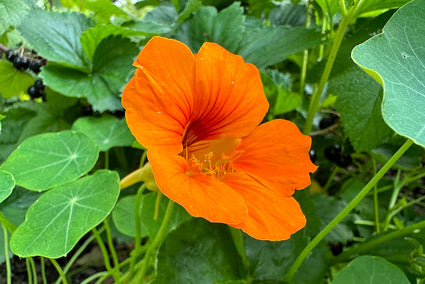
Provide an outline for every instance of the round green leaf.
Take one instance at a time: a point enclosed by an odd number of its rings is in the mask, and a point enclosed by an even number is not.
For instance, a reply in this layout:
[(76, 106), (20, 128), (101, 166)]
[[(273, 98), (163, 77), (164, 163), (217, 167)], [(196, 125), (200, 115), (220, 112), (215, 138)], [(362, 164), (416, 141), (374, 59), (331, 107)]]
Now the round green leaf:
[[(141, 222), (141, 229), (142, 237), (148, 236), (155, 237), (159, 229), (167, 207), (168, 199), (164, 197), (161, 199), (158, 211), (158, 216), (154, 220), (156, 193), (148, 193), (142, 197), (140, 212), (142, 217)], [(135, 226), (134, 205), (135, 207), (135, 195), (132, 195), (121, 198), (118, 202), (113, 212), (112, 216), (114, 224), (119, 231), (124, 234), (133, 237), (136, 235)], [(167, 228), (167, 233), (177, 228), (179, 224), (191, 218), (191, 216), (180, 206), (176, 204)]]
[(15, 186), (15, 181), (13, 176), (9, 172), (2, 170), (0, 170), (0, 203), (10, 195), (12, 191)]
[(25, 222), (20, 225), (12, 235), (10, 245), (13, 252), (20, 257), (41, 256), (52, 258), (57, 258), (65, 255), (73, 248), (80, 238), (84, 236), (88, 231), (98, 225), (103, 219), (107, 217), (112, 210), (117, 200), (119, 193), (119, 177), (116, 172), (101, 170), (90, 176), (88, 176), (68, 184), (57, 187), (43, 194), (27, 211)]
[(409, 3), (398, 10), (383, 28), (383, 33), (372, 38), (362, 44), (355, 47), (352, 52), (353, 59), (371, 75), (384, 85), (384, 98), (382, 104), (382, 114), (386, 123), (399, 134), (411, 139), (420, 145), (425, 146), (425, 52), (423, 46), (425, 39), (425, 26), (423, 22), (425, 15), (425, 0), (417, 0)]
[(374, 284), (380, 284), (384, 283), (389, 284), (409, 284), (410, 282), (404, 274), (398, 267), (382, 258), (373, 256), (362, 256), (355, 259), (337, 274), (331, 284), (361, 284), (365, 283)]
[(130, 132), (124, 119), (119, 119), (115, 117), (111, 116), (105, 116), (100, 118), (92, 117), (83, 117), (79, 119), (74, 123), (73, 128), (74, 130), (82, 132), (95, 142), (99, 147), (101, 151), (108, 151), (111, 147), (120, 146), (131, 146), (135, 140)]
[(28, 189), (41, 191), (76, 179), (85, 174), (93, 167), (97, 160), (99, 152), (98, 148), (87, 136), (82, 133), (71, 131), (65, 131), (57, 133), (47, 133), (31, 137), (23, 141), (21, 145), (12, 153), (1, 167), (1, 169), (8, 171), (14, 176), (17, 184)]

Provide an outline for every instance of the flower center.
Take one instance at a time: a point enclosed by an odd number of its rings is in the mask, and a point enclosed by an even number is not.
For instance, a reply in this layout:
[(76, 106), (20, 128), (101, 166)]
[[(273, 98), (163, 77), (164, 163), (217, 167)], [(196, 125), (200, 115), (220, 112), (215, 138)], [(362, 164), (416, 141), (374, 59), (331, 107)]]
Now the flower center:
[(192, 145), (183, 151), (185, 157), (188, 162), (188, 168), (185, 175), (192, 176), (198, 174), (203, 174), (221, 179), (226, 174), (234, 172), (232, 165), (232, 161), (239, 155), (237, 151), (234, 151), (241, 139), (229, 138), (227, 139), (222, 139), (210, 141), (203, 141)]

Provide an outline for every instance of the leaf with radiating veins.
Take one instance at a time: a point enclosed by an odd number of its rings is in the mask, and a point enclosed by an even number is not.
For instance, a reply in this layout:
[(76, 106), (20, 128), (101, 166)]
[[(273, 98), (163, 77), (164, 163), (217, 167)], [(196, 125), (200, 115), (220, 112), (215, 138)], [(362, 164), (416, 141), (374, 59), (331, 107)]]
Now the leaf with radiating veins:
[(33, 136), (23, 141), (21, 145), (12, 153), (0, 168), (13, 174), (17, 184), (28, 189), (41, 191), (74, 180), (88, 172), (94, 165), (98, 159), (99, 149), (87, 136), (82, 133), (73, 131), (64, 131), (57, 133), (49, 133)]
[(112, 210), (118, 198), (119, 192), (119, 177), (116, 172), (105, 170), (100, 170), (94, 174), (64, 185), (55, 188), (45, 193), (28, 209), (25, 221), (16, 229), (11, 238), (10, 245), (13, 252), (20, 257), (41, 256), (52, 258), (57, 258), (65, 255), (73, 248), (80, 238), (106, 218)]

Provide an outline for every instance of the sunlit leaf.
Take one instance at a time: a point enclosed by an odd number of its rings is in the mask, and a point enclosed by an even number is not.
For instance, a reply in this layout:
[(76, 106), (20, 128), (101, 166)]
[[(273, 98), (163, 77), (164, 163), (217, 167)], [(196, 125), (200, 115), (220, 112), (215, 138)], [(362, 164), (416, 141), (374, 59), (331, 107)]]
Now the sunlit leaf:
[(82, 132), (95, 142), (99, 147), (101, 151), (108, 151), (111, 147), (120, 146), (131, 146), (135, 140), (130, 132), (124, 119), (119, 119), (115, 117), (111, 116), (105, 116), (100, 118), (92, 117), (83, 117), (74, 122), (73, 128), (74, 130)]
[(76, 179), (89, 171), (94, 165), (97, 160), (99, 151), (97, 146), (86, 136), (80, 132), (68, 131), (57, 133), (50, 133), (34, 136), (27, 139), (11, 154), (0, 168), (13, 174), (16, 184), (31, 190), (44, 190)]
[(75, 245), (79, 239), (83, 236), (91, 229), (99, 224), (103, 219), (107, 217), (112, 210), (117, 200), (119, 193), (119, 177), (116, 172), (101, 170), (90, 176), (85, 177), (79, 180), (55, 188), (43, 194), (27, 211), (25, 222), (20, 225), (12, 235), (10, 243), (12, 251), (17, 255), (21, 257), (26, 257), (38, 255), (53, 258), (57, 258), (66, 255)]
[(382, 105), (382, 112), (384, 119), (389, 126), (400, 135), (410, 138), (420, 145), (425, 146), (425, 61), (425, 53), (423, 47), (423, 43), (425, 39), (425, 27), (422, 23), (425, 16), (425, 0), (415, 0), (399, 9), (388, 22), (383, 29), (383, 33), (374, 37), (353, 49), (352, 55), (355, 61), (376, 79), (382, 83), (384, 88), (384, 97)]
[(5, 98), (9, 98), (20, 95), (27, 92), (28, 87), (34, 83), (34, 78), (30, 74), (26, 72), (18, 71), (10, 62), (1, 60), (0, 63), (0, 95)]

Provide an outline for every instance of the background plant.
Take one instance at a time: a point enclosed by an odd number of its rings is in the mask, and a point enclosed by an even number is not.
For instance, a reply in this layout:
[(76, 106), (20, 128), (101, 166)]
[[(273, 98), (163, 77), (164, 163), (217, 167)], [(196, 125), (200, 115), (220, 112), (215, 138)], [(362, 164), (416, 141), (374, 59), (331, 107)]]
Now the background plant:
[[(234, 283), (348, 283), (364, 283), (361, 275), (380, 283), (423, 283), (425, 278), (424, 182), (425, 106), (424, 0), (407, 0), (226, 1), (190, 0), (152, 1), (66, 0), (41, 1), (29, 0), (0, 0), (0, 130), (0, 222), (3, 232), (0, 236), (1, 283), (37, 282), (100, 283), (108, 278), (118, 283), (150, 281), (157, 283)], [(213, 224), (191, 217), (179, 206), (169, 202), (156, 191), (146, 161), (145, 149), (136, 143), (126, 126), (120, 101), (121, 90), (134, 72), (133, 61), (145, 43), (155, 34), (180, 40), (196, 52), (205, 40), (216, 42), (259, 67), (270, 108), (266, 119), (283, 118), (291, 120), (313, 138), (311, 157), (319, 167), (309, 188), (295, 194), (307, 217), (307, 226), (287, 241), (279, 242), (258, 241), (220, 224)], [(125, 184), (123, 178), (139, 168), (143, 182), (120, 190)]]

